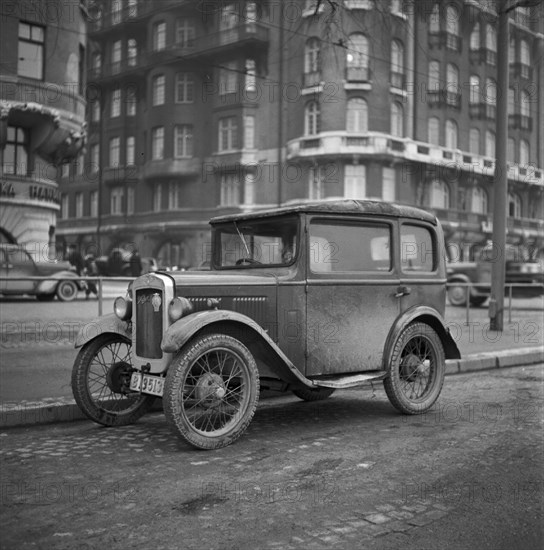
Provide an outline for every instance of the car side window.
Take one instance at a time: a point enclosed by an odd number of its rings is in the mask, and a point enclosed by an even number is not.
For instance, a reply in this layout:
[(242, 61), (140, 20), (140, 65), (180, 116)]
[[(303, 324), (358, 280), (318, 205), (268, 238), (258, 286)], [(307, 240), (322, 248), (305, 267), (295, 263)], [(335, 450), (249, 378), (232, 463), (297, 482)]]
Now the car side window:
[(17, 266), (18, 268), (27, 267), (33, 267), (33, 261), (29, 255), (25, 250), (21, 249), (15, 249), (8, 252), (8, 262), (14, 266)]
[(310, 270), (315, 273), (391, 271), (391, 230), (389, 225), (354, 222), (333, 222), (317, 221), (310, 224), (309, 252), (309, 260)]
[(401, 224), (401, 267), (404, 272), (416, 271), (421, 272), (430, 272), (434, 270), (436, 265), (436, 255), (431, 232), (428, 228), (421, 226), (409, 224)]

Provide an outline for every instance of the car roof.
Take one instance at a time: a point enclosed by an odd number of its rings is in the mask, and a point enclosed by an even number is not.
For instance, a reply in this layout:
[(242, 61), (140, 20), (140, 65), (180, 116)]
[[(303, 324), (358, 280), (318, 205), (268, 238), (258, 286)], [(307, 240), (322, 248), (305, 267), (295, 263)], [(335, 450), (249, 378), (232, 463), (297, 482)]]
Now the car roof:
[(209, 223), (213, 224), (243, 220), (265, 218), (280, 215), (299, 213), (346, 214), (365, 214), (388, 217), (404, 217), (427, 221), (435, 225), (437, 224), (437, 219), (433, 214), (415, 207), (372, 200), (336, 199), (334, 200), (312, 201), (306, 201), (271, 209), (220, 216), (211, 219)]

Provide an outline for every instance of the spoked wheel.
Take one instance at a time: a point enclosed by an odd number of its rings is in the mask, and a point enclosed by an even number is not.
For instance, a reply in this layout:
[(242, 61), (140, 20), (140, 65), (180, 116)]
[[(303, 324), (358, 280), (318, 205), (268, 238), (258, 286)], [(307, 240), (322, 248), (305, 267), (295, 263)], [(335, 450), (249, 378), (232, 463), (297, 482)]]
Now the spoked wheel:
[(72, 379), (72, 389), (76, 402), (81, 409), (91, 420), (106, 426), (119, 426), (133, 423), (150, 409), (154, 401), (154, 397), (128, 391), (130, 378), (133, 371), (131, 357), (131, 341), (119, 334), (103, 334), (87, 343), (78, 354), (73, 368)]
[(312, 389), (304, 387), (293, 390), (293, 394), (299, 398), (305, 401), (316, 401), (323, 400), (329, 397), (334, 393), (335, 389), (331, 388), (324, 387), (312, 388)]
[(384, 381), (385, 390), (390, 401), (399, 411), (408, 414), (416, 414), (425, 412), (432, 406), (440, 394), (445, 374), (445, 357), (442, 342), (434, 330), (428, 325), (424, 323), (413, 323), (403, 330), (397, 340), (394, 347), (390, 366), (389, 375)]
[(214, 334), (197, 338), (177, 355), (168, 370), (163, 398), (165, 415), (172, 427), (187, 441), (194, 446), (201, 449), (216, 449), (229, 445), (242, 435), (253, 417), (259, 397), (259, 377), (255, 360), (247, 348), (239, 340), (222, 334)]

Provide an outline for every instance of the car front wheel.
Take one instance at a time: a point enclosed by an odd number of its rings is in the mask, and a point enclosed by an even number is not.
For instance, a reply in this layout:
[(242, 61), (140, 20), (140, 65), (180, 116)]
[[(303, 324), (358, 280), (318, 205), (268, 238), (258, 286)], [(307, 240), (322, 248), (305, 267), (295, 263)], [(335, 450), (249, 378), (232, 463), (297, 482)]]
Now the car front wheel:
[(77, 285), (74, 281), (66, 280), (60, 282), (57, 287), (56, 293), (59, 300), (65, 302), (73, 301), (76, 298), (78, 290)]
[(92, 420), (105, 426), (120, 426), (133, 423), (150, 409), (154, 401), (154, 397), (128, 391), (131, 375), (133, 371), (131, 357), (131, 345), (130, 340), (118, 334), (102, 334), (84, 345), (78, 355), (74, 364), (72, 375), (72, 389), (76, 403), (85, 414)]
[(254, 414), (259, 398), (259, 375), (255, 361), (251, 353), (239, 340), (223, 334), (212, 334), (197, 338), (178, 353), (168, 370), (163, 398), (164, 411), (167, 419), (174, 430), (193, 446), (202, 449), (215, 449), (227, 446), (240, 437), (248, 426)]
[(433, 328), (426, 324), (416, 322), (406, 327), (398, 337), (393, 349), (388, 375), (384, 382), (385, 390), (390, 401), (400, 412), (407, 414), (418, 414), (427, 411), (435, 402), (439, 396), (444, 381), (445, 371), (445, 356), (442, 342)]
[[(467, 287), (462, 285), (457, 285), (454, 283), (450, 283), (452, 284), (448, 284), (447, 292), (448, 300), (452, 306), (465, 306), (467, 302)], [(470, 295), (470, 290), (468, 290), (468, 294)]]

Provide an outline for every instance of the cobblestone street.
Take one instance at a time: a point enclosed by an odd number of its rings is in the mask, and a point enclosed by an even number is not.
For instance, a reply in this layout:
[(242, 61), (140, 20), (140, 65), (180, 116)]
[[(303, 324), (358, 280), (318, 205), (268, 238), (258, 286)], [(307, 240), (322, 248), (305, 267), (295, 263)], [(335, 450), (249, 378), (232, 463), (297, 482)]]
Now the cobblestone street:
[(542, 367), (533, 366), (449, 377), (440, 402), (424, 416), (406, 417), (398, 415), (387, 402), (383, 390), (341, 391), (322, 403), (304, 403), (289, 395), (263, 400), (245, 436), (230, 447), (210, 452), (195, 451), (171, 433), (162, 414), (155, 412), (129, 427), (104, 429), (87, 421), (1, 431), (2, 549), (142, 548), (186, 549), (199, 548), (436, 548), (445, 540), (450, 548), (511, 548), (516, 540), (524, 548), (537, 548), (543, 534), (539, 522), (542, 500)]

